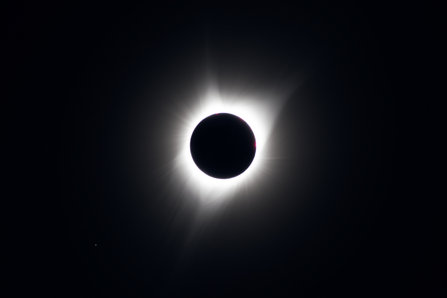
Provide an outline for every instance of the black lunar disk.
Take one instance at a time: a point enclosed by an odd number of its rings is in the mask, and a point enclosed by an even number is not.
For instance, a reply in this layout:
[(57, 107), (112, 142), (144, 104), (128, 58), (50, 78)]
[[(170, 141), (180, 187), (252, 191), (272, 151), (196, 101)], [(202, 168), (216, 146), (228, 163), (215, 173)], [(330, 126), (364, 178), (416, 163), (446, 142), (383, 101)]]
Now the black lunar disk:
[(255, 156), (256, 148), (255, 137), (251, 129), (245, 121), (234, 115), (226, 113), (218, 113), (210, 116), (201, 121), (195, 129), (192, 135), (190, 144), (191, 154), (194, 161), (198, 168), (208, 175), (216, 178), (225, 179), (237, 176), (244, 172), (251, 164)]

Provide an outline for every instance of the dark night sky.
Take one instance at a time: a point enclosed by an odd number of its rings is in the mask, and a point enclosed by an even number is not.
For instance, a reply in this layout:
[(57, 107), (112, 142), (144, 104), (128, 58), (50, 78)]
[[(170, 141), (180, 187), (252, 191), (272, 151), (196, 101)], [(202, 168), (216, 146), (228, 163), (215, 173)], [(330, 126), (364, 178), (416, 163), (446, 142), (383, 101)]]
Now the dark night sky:
[[(29, 135), (18, 153), (32, 160), (26, 175), (33, 182), (19, 188), (28, 207), (17, 221), (17, 245), (10, 276), (18, 277), (15, 287), (35, 296), (40, 292), (61, 297), (343, 297), (405, 296), (416, 292), (419, 297), (441, 296), (441, 283), (446, 279), (437, 266), (435, 271), (421, 255), (424, 232), (409, 214), (413, 199), (401, 189), (402, 181), (397, 155), (400, 115), (403, 102), (412, 103), (412, 97), (403, 98), (401, 88), (407, 84), (407, 61), (413, 54), (404, 50), (418, 23), (399, 6), (274, 6), (226, 5), (222, 6), (148, 5), (144, 7), (43, 5), (37, 4), (9, 6), (7, 45), (10, 88), (23, 120), (14, 122), (14, 128)], [(171, 158), (169, 123), (176, 120), (168, 111), (176, 108), (183, 95), (198, 87), (206, 62), (224, 87), (235, 83), (260, 86), (292, 77), (296, 86), (279, 116), (273, 133), (281, 154), (288, 157), (274, 165), (271, 182), (250, 193), (236, 196), (235, 202), (205, 223), (189, 243), (194, 206), (180, 207), (175, 203), (178, 197), (167, 190), (169, 175), (160, 170)], [(143, 160), (137, 153), (143, 147), (149, 159)], [(246, 205), (243, 196), (256, 198)], [(150, 140), (140, 140), (143, 129)]]

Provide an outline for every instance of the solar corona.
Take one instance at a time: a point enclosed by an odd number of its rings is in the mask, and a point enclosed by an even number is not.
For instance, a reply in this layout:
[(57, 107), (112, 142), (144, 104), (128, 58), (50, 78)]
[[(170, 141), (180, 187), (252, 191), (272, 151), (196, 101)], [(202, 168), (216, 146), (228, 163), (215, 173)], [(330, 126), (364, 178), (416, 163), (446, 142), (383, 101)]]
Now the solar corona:
[(244, 194), (251, 193), (250, 189), (259, 187), (267, 182), (269, 164), (275, 154), (275, 145), (269, 140), (277, 117), (286, 96), (272, 92), (229, 92), (209, 85), (205, 90), (182, 109), (178, 109), (176, 127), (172, 135), (175, 142), (177, 153), (173, 161), (172, 176), (172, 190), (182, 195), (186, 194), (194, 200), (198, 200), (202, 206), (212, 208), (217, 207), (235, 197), (244, 198)]

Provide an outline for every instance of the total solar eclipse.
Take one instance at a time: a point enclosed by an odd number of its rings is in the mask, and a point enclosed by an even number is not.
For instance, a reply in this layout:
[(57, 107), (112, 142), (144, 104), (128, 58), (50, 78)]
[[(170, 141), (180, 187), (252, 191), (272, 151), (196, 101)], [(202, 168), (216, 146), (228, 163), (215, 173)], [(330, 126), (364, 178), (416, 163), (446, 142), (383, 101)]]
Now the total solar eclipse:
[(250, 165), (255, 157), (256, 149), (255, 137), (249, 125), (242, 119), (232, 114), (224, 113), (218, 113), (210, 116), (202, 120), (193, 131), (190, 143), (190, 147), (192, 158), (199, 169), (211, 177), (222, 179), (228, 179), (239, 175), (245, 171)]

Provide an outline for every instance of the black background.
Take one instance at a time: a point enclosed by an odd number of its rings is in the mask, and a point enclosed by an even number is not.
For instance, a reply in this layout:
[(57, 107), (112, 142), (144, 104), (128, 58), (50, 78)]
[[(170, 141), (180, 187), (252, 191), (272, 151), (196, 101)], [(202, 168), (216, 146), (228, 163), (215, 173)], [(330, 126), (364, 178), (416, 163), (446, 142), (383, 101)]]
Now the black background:
[[(412, 190), (404, 190), (397, 148), (403, 114), (414, 99), (408, 91), (410, 72), (417, 62), (413, 58), (419, 48), (414, 36), (424, 34), (418, 25), (423, 16), (400, 5), (341, 6), (308, 5), (198, 5), (182, 4), (141, 6), (30, 4), (10, 5), (7, 11), (6, 67), (12, 102), (20, 114), (9, 122), (13, 130), (13, 149), (23, 164), (10, 173), (20, 181), (12, 197), (20, 206), (20, 214), (9, 223), (13, 228), (12, 254), (9, 260), (14, 294), (21, 296), (53, 295), (60, 297), (327, 297), (342, 296), (440, 296), (446, 273), (440, 274), (442, 263), (431, 264), (423, 247), (431, 245), (426, 232), (417, 222), (426, 220), (422, 212), (416, 217)], [(296, 92), (289, 97), (275, 129), (283, 141), (279, 145), (290, 159), (278, 166), (269, 190), (260, 195), (258, 206), (234, 205), (206, 224), (206, 230), (191, 243), (185, 245), (191, 220), (187, 213), (175, 223), (176, 206), (163, 189), (166, 180), (155, 171), (145, 180), (147, 191), (141, 191), (138, 161), (134, 154), (141, 126), (135, 109), (146, 107), (151, 147), (147, 167), (158, 169), (170, 158), (165, 125), (171, 115), (161, 113), (175, 107), (175, 102), (164, 100), (161, 94), (187, 89), (190, 78), (200, 76), (201, 62), (210, 59), (224, 84), (239, 74), (259, 84), (281, 72), (281, 77), (300, 76)], [(298, 145), (305, 148), (306, 158), (292, 158)], [(153, 95), (142, 101), (140, 94), (148, 89)], [(298, 180), (304, 170), (309, 179)]]

